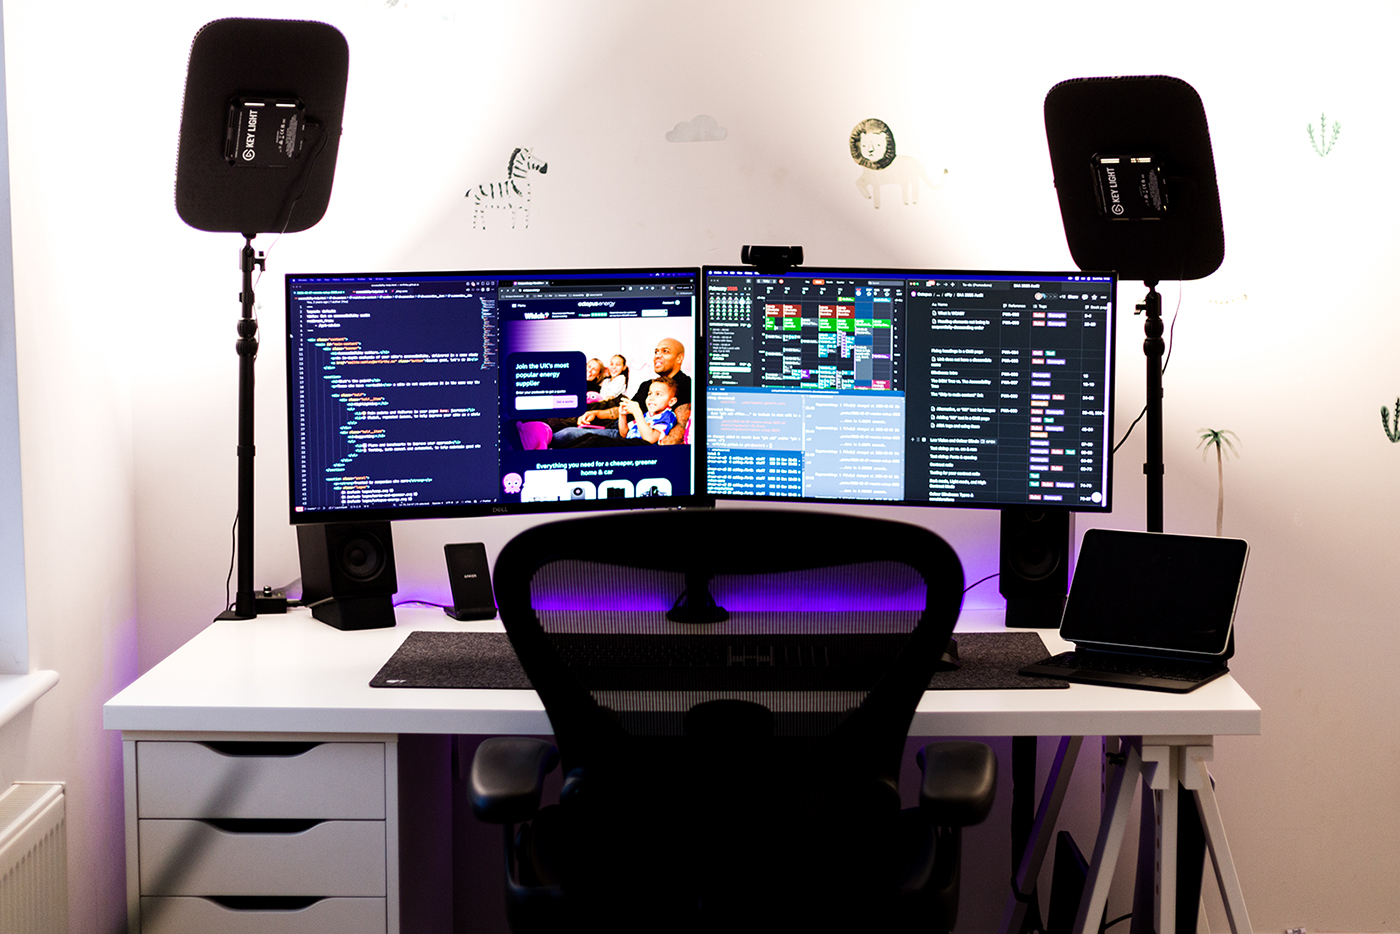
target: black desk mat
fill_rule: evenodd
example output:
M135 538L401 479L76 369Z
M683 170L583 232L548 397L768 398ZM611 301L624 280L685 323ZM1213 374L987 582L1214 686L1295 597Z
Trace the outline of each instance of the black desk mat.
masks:
M387 688L532 689L505 633L414 631L370 681L370 686ZM1068 681L1019 675L1017 669L1045 658L1048 653L1038 634L1031 632L972 632L956 634L961 666L957 671L936 673L929 688L939 690L1068 688Z

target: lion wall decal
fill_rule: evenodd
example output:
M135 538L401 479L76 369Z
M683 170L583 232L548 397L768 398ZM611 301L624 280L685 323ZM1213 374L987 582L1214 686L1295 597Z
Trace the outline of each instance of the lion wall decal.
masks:
M865 198L872 200L876 210L880 207L880 188L884 185L899 184L904 204L911 203L917 204L920 181L934 188L942 187L943 177L936 182L930 179L921 163L909 155L897 155L894 135L886 123L876 118L870 118L859 122L851 132L849 143L851 156L864 170L854 184ZM941 175L948 175L946 168Z

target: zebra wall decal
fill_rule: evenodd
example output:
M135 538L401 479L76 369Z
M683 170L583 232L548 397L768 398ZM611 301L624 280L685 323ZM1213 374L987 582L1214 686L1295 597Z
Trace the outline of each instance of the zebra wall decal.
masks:
M507 176L503 181L485 183L468 190L465 196L473 200L473 228L485 229L487 209L509 211L512 230L520 220L522 226L528 229L530 200L530 172L547 173L547 163L536 159L530 148L517 147L509 157Z

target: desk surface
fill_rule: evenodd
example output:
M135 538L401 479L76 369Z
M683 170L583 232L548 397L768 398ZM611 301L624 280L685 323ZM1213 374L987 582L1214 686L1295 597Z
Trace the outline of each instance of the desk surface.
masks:
M104 705L102 722L107 730L173 732L406 733L550 734L550 726L539 699L532 691L370 688L369 681L412 630L501 631L500 621L464 623L451 620L436 608L400 607L395 628L343 633L313 619L305 608L252 620L215 622ZM1230 675L1183 695L1075 684L1066 690L927 691L910 730L915 736L1104 735L1201 736L1260 733L1261 710ZM1002 630L1000 612L966 611L957 631ZM1070 648L1052 631L1039 631L1051 652Z

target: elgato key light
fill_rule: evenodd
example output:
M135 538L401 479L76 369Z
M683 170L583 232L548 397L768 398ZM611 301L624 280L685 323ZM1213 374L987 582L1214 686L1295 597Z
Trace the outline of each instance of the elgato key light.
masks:
M338 150L348 71L348 48L342 33L327 24L307 21L234 18L210 22L197 33L191 50L182 115L176 186L176 207L181 219L198 230L246 234L304 231L318 223L328 207Z
M1163 532L1162 371L1165 346L1158 282L1204 278L1224 261L1224 238L1220 201L1204 103L1187 82L1164 75L1072 79L1053 86L1043 103L1046 134L1067 243L1076 264L1085 269L1114 269L1121 278L1143 280L1149 291L1143 303L1146 365L1146 507L1148 531Z

